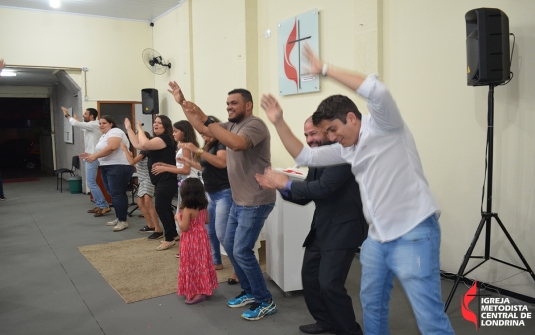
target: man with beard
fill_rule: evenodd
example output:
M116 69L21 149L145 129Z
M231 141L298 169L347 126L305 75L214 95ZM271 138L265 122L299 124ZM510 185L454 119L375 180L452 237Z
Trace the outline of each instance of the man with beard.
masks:
M350 164L344 164L325 168L310 168L305 181L291 181L286 175L267 169L264 175L257 175L257 180L263 188L278 189L285 200L304 206L313 200L316 205L310 231L304 242L305 251L301 273L305 300L310 313L317 322L300 326L301 331L308 334L319 334L329 332L337 334L363 334L360 326L356 321L351 298L344 287L349 270L357 250L367 235L367 224L363 216L359 188L352 174ZM308 147L317 147L331 144L324 133L312 123L312 117L308 117L304 126L304 133Z
M316 166L327 166L349 163L362 192L363 210L369 229L368 237L363 243L360 258L362 268L360 296L363 310L364 331L367 335L390 334L389 311L394 278L398 279L409 299L421 334L454 335L451 324L444 310L441 294L440 267L440 244L441 236L439 223L440 209L426 179L413 136L388 88L374 75L365 75L322 63L309 47L305 47L304 56L309 60L310 74L326 76L353 90L367 100L369 115L362 115L353 101L346 96L334 95L323 100L313 115L313 123L325 132L330 140L339 144L314 148L306 148L293 133L284 120L282 109L274 96L268 94L262 97L261 105L276 129L286 149L299 165Z
M219 124L209 117L195 104L185 99L177 82L169 82L169 91L181 106L189 122L199 133L218 140L227 147L227 167L232 196L232 203L226 227L216 227L216 230L225 232L221 242L230 259L239 280L242 290L240 294L226 303L229 307L234 308L251 305L249 309L242 314L243 319L257 320L276 312L276 306L268 289L259 264L253 249L266 219L274 207L276 196L275 190L261 189L255 178L255 173L262 173L270 164L270 135L266 125L261 119L252 115L253 103L251 93L244 89L235 89L228 93L227 102L228 122ZM199 149L198 156L204 151Z
M68 113L67 108L61 107L64 115L74 127L81 128L84 135L85 153L90 154L95 153L95 147L102 135L102 133L99 127L98 112L95 108L87 108L83 114L83 122L80 122L76 114L74 114L72 118ZM94 217L99 217L111 211L102 191L96 182L97 172L99 165L99 161L97 159L91 163L85 161L86 181L93 197L94 201L96 207L87 211L89 213L94 213Z

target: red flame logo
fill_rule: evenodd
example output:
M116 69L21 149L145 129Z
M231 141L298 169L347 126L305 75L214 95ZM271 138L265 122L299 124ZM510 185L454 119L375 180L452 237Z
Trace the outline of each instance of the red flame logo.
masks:
M461 299L461 305L462 315L466 320L471 322L475 324L476 330L477 332L478 328L478 322L476 314L472 311L471 311L469 307L469 303L474 299L477 293L476 291L477 289L477 281L474 281L473 285Z
M290 61L290 55L292 51L295 46L295 43L288 43L296 40L297 32L297 21L295 21L294 26L288 38L287 42L285 46L284 63L284 70L286 75L288 79L294 81L296 84L296 90L298 87L298 80L297 71Z

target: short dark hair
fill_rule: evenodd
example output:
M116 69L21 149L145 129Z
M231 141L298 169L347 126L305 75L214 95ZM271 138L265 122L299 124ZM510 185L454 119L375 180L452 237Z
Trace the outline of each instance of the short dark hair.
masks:
M103 115L99 118L101 119L105 119L108 123L112 124L112 128L117 128L117 124L113 117L108 115Z
M180 195L182 199L181 207L184 208L198 209L199 210L206 209L208 205L208 201L206 197L205 190L203 183L197 178L186 178L182 183L180 187Z
M89 114L93 116L94 120L97 120L98 118L98 111L94 108L86 108L86 109L89 113Z
M235 94L241 94L245 102L245 103L250 102L254 105L252 96L250 92L251 91L249 91L245 89L239 88L238 89L234 89L228 93L228 95Z
M357 119L361 120L361 114L354 102L346 96L342 95L333 95L323 100L319 105L317 109L312 116L313 125L317 126L324 120L332 121L338 119L344 124L346 124L346 118L348 113L352 112L356 115Z

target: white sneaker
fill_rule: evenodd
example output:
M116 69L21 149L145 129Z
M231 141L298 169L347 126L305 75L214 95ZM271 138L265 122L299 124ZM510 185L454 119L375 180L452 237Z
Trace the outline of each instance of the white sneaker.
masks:
M117 218L114 220L106 223L107 226L114 226L118 224L120 222L118 218Z
M114 226L113 231L120 231L126 229L128 227L128 223L125 221L119 221L115 227Z

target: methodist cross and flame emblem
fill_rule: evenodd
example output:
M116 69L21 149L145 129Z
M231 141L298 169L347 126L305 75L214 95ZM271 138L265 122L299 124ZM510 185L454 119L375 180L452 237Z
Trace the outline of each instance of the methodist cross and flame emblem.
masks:
M289 35L286 43L284 47L284 72L287 78L292 81L296 83L296 93L301 87L301 81L300 79L301 75L300 71L301 67L301 42L310 38L312 36L300 37L299 20L295 19L293 27ZM296 45L297 44L296 50L298 54L298 62L297 67L293 65L290 56Z
M477 315L469 308L469 304L477 295L478 297L477 290L477 281L474 281L473 285L461 299L461 309L463 318L475 324L476 330L477 332L479 325L479 321Z

